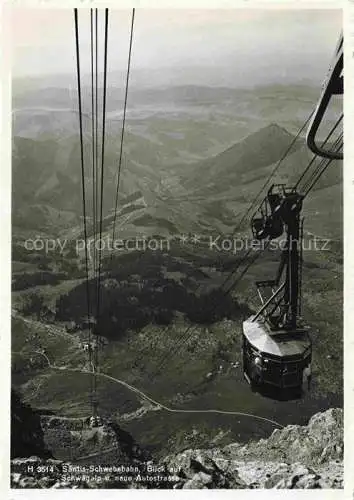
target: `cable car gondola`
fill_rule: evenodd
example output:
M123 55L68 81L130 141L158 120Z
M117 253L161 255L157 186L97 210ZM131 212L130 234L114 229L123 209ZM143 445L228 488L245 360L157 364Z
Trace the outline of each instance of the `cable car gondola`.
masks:
M243 322L243 369L245 378L254 388L269 385L281 390L286 389L302 389L304 381L309 385L311 377L312 344L308 327L303 324L301 318L302 237L302 221L300 216L303 198L311 188L312 183L303 196L299 193L296 187L288 188L284 185L273 185L269 190L266 197L251 221L253 235L256 240L273 240L285 234L287 242L282 251L281 259L276 278L272 280L255 282L262 304L258 312ZM316 136L331 99L335 95L343 95L343 35L341 34L335 52L334 58L329 70L320 99L309 123L306 139L309 149L316 155L329 160L343 159L343 154L340 148L323 148L326 141L319 147L317 143ZM325 164L318 174L319 177L329 164Z
M256 282L262 305L259 311L243 322L243 368L245 378L254 388L269 384L280 389L301 388L304 381L310 377L312 348L308 328L303 325L299 317L301 306L301 281L302 247L301 243L302 223L300 216L302 205L302 195L297 192L295 188L288 188L283 184L271 186L266 197L257 212L252 218L251 224L254 237L258 240L266 239L273 240L285 234L286 238L276 279Z

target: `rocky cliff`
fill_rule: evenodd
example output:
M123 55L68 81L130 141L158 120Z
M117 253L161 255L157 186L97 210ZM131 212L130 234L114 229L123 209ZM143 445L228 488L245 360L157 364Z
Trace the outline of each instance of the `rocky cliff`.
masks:
M186 450L176 455L170 455L157 465L150 461L134 460L130 467L121 468L119 464L110 463L112 470L95 468L89 473L89 465L76 466L59 460L36 457L17 458L12 461L11 484L13 488L61 488L65 487L94 488L141 488L214 489L299 488L303 489L322 488L343 488L343 411L339 409L331 409L325 412L314 415L306 426L291 425L273 432L269 438L244 444L233 443L223 448ZM71 471L70 475L64 471Z
M179 469L179 481L176 486L184 488L343 488L343 411L339 409L331 409L323 413L318 413L312 417L307 426L290 425L281 430L276 429L268 439L263 439L243 445L236 443L231 444L221 449L199 450L187 450L175 456L167 457L166 463Z

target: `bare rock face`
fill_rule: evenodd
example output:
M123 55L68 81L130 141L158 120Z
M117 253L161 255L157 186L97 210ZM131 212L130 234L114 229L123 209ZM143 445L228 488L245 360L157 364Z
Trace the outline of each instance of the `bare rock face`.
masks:
M243 445L237 443L231 444L221 449L187 450L175 456L170 456L165 459L168 465L179 470L179 481L175 484L175 488L189 489L194 488L284 488L288 489L339 488L343 488L343 411L339 409L331 409L325 412L314 415L306 426L291 425L281 430L275 430L268 439L263 439Z
M36 457L17 458L12 461L11 486L16 488L123 488L226 489L296 489L333 488L338 489L343 487L343 409L331 409L325 412L314 415L306 426L291 425L279 430L275 430L269 438L251 442L245 445L234 443L222 448L200 449L188 449L176 455L167 456L158 466L166 470L174 471L173 481L168 484L152 480L150 485L149 480L143 483L134 480L128 484L118 483L114 480L103 480L98 482L93 480L77 482L62 474L64 469L76 465L51 458ZM127 452L133 444L126 438L120 440L119 448L125 442L126 466L138 465L144 469L148 463L145 457Z
M316 414L311 418L307 426L290 425L282 429L276 429L269 438L250 443L244 446L240 446L237 444L232 444L225 447L225 451L232 453L237 452L238 456L248 460L253 458L266 461L281 460L288 463L300 462L310 466L320 464L331 459L343 460L343 410L339 409L330 409L325 412Z

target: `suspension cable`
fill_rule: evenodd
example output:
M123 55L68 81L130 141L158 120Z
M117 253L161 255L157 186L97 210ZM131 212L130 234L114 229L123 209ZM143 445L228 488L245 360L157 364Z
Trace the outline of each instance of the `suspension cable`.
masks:
M92 137L92 195L93 217L93 235L95 240L96 222L96 163L95 165L96 153L95 131L96 125L95 106L96 90L98 90L94 88L94 26L93 9L90 9L90 42L91 64L91 115ZM94 243L93 254L93 274L95 278L96 246Z
M314 155L312 159L301 175L297 182L294 189L298 189L301 182L309 170L311 166L318 157L318 155ZM321 147L325 146L341 122L343 118L343 114L341 114L334 126L332 128L322 144Z
M81 78L80 67L80 56L79 37L78 14L78 9L75 7L74 12L75 33L76 49L77 81L78 83L78 95L79 117L80 140L81 162L81 171L82 191L83 213L84 230L85 250L86 281L87 305L87 309L88 321L90 317L90 304L89 281L89 267L88 260L87 237L86 205L85 176L84 156L83 135L82 112ZM91 334L90 322L89 323L89 337Z
M311 183L306 189L305 196L309 195L308 194L313 188L323 174L327 168L331 163L333 160L333 158L329 158L331 159L327 159L327 161L320 171L317 174L315 178ZM332 149L332 153L333 151L337 153L342 149L343 145L342 143L343 135L341 134L337 139Z
M96 269L96 246L95 244L96 234L96 166L95 162L96 156L95 129L96 126L95 121L95 99L97 96L94 87L94 28L93 9L90 9L90 41L91 63L91 114L92 118L91 122L92 128L92 197L93 219L93 236L94 240L93 257L93 279L95 279ZM91 335L89 335L89 345L88 354L90 371L92 368L92 342ZM93 411L93 404L92 397L94 382L94 375L92 374L90 378L91 407Z
M99 158L98 135L98 122L99 118L98 111L98 10L96 7L95 12L95 86L96 90L95 109L95 115L96 119L95 128L95 142L96 146L95 159L95 176L96 184L95 188L96 210L95 233L95 248L97 239L96 236L98 232L98 212L99 194L98 189L99 167ZM98 284L98 253L99 252L95 251L96 256L95 263L95 272L96 294L96 322L97 320L97 310L99 289Z
M102 134L101 157L101 172L100 195L100 208L99 241L98 272L98 287L97 310L97 323L99 322L100 316L100 295L101 276L102 254L102 242L103 220L103 206L104 176L105 142L106 109L106 101L107 79L107 58L108 36L108 7L105 11L104 45L104 65L103 88L103 98L102 121Z
M327 167L330 163L331 162L327 162L328 158L323 158L321 162L317 165L316 169L314 170L309 178L302 188L303 192L307 192L309 188L312 184L315 179L316 183L318 181L316 180L318 174L322 169L323 167L327 168ZM341 134L335 141L333 145L333 147L331 151L335 152L339 151L342 138ZM338 148L339 145L339 150Z
M125 90L124 106L123 115L121 135L119 159L118 166L117 183L115 201L115 205L113 225L113 230L112 239L114 243L115 237L115 230L117 215L118 204L118 200L120 185L121 171L123 150L125 127L126 119L126 115L128 95L131 62L132 48L134 31L135 9L136 8L132 8L132 13L130 33L130 37L127 68ZM111 260L113 255L113 250L111 254Z
M97 394L97 376L99 360L98 358L99 340L99 334L97 328L100 324L100 320L101 276L102 248L103 216L103 198L104 176L105 142L106 107L107 72L107 58L108 36L108 10L106 7L105 12L104 43L104 63L103 86L103 98L102 121L101 156L100 198L99 201L100 208L99 225L99 244L97 260L97 276L96 283L97 287L96 308L96 327L95 331L96 339L93 354L94 360L92 365L93 377L93 387L91 396L93 397L94 416L97 416L98 401ZM98 16L96 8L96 23L95 27L96 37L96 72L95 76L96 84L96 111L98 108L97 98L98 88L98 58L97 23ZM96 114L96 146L98 142L98 114ZM96 147L96 166L98 169L98 150ZM98 178L98 171L96 177L96 185ZM96 193L98 188L97 186Z

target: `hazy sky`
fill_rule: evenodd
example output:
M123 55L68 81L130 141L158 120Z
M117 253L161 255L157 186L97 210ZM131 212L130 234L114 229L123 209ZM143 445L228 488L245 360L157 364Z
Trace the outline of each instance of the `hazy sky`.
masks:
M265 10L243 9L195 10L175 9L171 10L137 9L135 19L132 70L142 68L153 70L160 68L199 67L214 67L216 74L222 68L227 68L230 80L239 78L243 81L250 79L260 83L273 77L285 77L289 80L309 79L316 82L322 79L330 61L341 29L342 19L340 10ZM13 10L13 76L20 76L75 72L75 45L73 11L69 9L54 10L17 8ZM109 70L121 70L126 68L131 16L131 11L109 9ZM79 10L81 58L83 72L89 71L90 65L89 48L90 32L89 10ZM100 18L103 25L104 13L100 10Z

